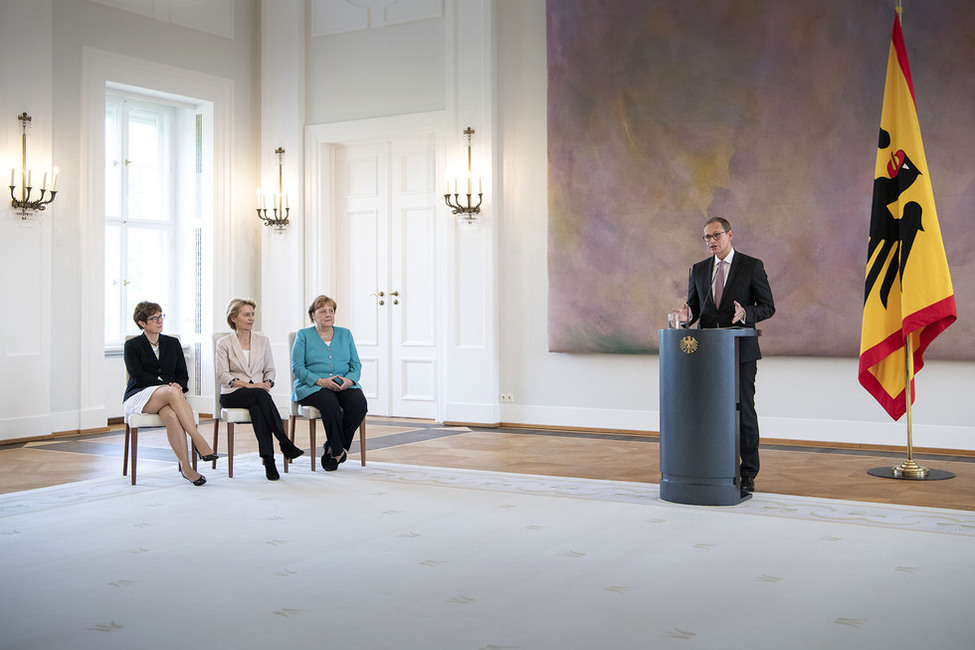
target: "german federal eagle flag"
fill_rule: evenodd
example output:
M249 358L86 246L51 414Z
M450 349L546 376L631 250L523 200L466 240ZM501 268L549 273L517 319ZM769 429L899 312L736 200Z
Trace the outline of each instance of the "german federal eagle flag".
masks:
M923 367L923 352L937 336L956 320L956 306L918 122L913 88L899 14L896 14L889 54L876 167L869 237L859 364L859 382L882 406L895 421L906 412L905 388L907 379L905 345L909 340L915 373ZM911 375L912 401L914 379Z

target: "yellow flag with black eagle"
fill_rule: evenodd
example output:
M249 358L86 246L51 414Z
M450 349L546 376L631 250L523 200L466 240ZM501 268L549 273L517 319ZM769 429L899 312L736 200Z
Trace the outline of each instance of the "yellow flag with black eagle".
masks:
M899 15L895 19L889 53L874 184L869 238L859 364L859 381L895 421L905 413L907 373L905 346L909 341L915 373L923 367L923 352L934 339L956 320L955 300L920 133L912 82ZM910 377L912 402L914 378Z

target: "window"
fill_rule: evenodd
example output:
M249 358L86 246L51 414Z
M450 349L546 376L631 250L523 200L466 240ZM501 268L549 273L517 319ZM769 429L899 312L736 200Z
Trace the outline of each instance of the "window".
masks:
M121 345L126 336L140 331L130 317L135 306L142 299L157 302L168 312L178 307L173 303L175 256L174 251L177 223L174 206L176 108L118 95L108 95L106 100L105 175L106 182L105 205L105 343L110 347Z

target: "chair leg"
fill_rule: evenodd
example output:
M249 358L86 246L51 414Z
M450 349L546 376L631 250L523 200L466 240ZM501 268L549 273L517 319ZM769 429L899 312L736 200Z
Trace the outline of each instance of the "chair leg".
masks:
M289 417L288 430L290 440L293 444L295 442L296 434L296 422L297 416L293 415ZM284 464L284 471L288 472L289 465L290 461L285 457Z
M228 478L233 478L233 469L234 447L234 422L228 422L227 425L228 463Z
M123 459L123 476L127 476L128 472L129 449L130 435L130 427L128 423L126 423L125 426L124 442Z
M317 421L313 418L309 418L309 423L310 447L311 467L311 471L316 471L317 447L315 422Z
M365 467L366 463L366 423L364 418L359 427L360 445L360 456L361 466Z
M289 439L293 442L294 438L294 434L289 429L290 422L288 420L282 419L282 425L285 429L288 434ZM282 453L283 459L283 468L285 473L288 473L289 469L289 459ZM293 422L293 418L290 418L291 422Z
M213 439L212 448L215 455L217 453L218 443L218 432L220 420L219 418L215 418L214 421ZM216 458L212 463L212 469L216 469Z
M131 444L130 448L131 454L131 485L136 485L137 450L138 428L131 428Z

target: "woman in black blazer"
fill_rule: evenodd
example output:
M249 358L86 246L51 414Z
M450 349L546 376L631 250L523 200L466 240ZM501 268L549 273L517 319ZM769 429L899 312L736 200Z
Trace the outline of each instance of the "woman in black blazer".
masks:
M178 339L161 334L164 317L159 304L142 301L134 309L133 318L143 334L125 342L124 359L130 378L125 392L123 406L126 414L146 413L159 415L166 425L168 441L178 459L180 475L197 486L203 485L207 480L191 466L185 435L189 434L203 461L215 461L217 456L198 429L192 409L184 395L188 390L188 374L184 356Z

